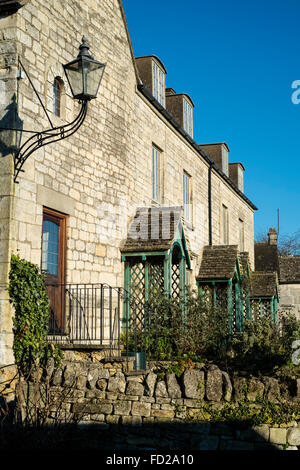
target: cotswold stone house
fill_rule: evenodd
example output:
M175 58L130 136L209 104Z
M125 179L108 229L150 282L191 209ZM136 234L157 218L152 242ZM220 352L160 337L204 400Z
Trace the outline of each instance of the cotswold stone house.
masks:
M270 228L268 234L268 242L263 242L255 243L255 261L256 269L265 272L275 272L278 278L280 294L280 301L278 305L278 312L282 314L289 313L289 312L294 314L300 319L300 255L280 255L278 251L277 240L277 233L275 228Z
M175 92L163 61L156 56L134 57L121 0L54 0L48 3L38 0L0 1L0 93L1 97L0 122L0 180L0 363L12 363L12 309L8 300L7 287L11 253L19 253L21 257L39 265L46 274L52 310L52 328L56 338L61 335L69 342L71 330L74 342L102 342L108 328L118 330L120 317L111 322L127 291L134 285L140 287L144 297L146 287L153 282L172 296L187 284L193 286L216 282L215 273L203 275L201 268L202 254L216 246L233 247L234 255L232 277L218 273L218 282L237 282L241 273L242 260L246 255L248 266L254 267L253 215L256 207L244 194L244 165L229 162L229 148L225 142L199 144L194 141L193 100L182 89ZM15 150L34 132L65 125L73 121L81 108L73 97L62 66L76 57L83 33L94 57L106 65L97 98L90 102L86 118L79 130L69 137L39 148L26 161L15 183ZM105 310L110 323L98 319Z

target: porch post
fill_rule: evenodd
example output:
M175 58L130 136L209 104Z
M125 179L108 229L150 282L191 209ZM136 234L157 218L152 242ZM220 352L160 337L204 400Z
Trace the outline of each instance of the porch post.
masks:
M130 264L126 259L125 257L121 259L125 261L124 274L124 287L125 291L124 296L123 306L122 325L125 329L127 325L130 317L130 304L129 300L130 292Z
M227 300L228 298L227 305L229 317L229 326L230 334L234 333L233 332L233 314L232 295L232 280L230 280L228 281L227 294Z
M170 255L168 254L166 254L164 260L164 292L167 297L170 297L171 295L171 274Z

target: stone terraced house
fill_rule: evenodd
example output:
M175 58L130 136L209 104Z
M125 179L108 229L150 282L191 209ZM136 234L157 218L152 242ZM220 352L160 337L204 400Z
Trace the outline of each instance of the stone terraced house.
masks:
M300 319L300 255L281 255L278 250L277 241L278 235L275 228L270 228L268 234L268 241L255 243L255 265L257 270L267 273L273 272L277 274L280 293L280 301L278 305L278 313L282 314L291 313Z
M46 277L52 312L52 332L55 338L76 344L102 344L119 333L124 297L130 292L140 299L153 284L170 295L177 295L186 284L202 289L214 299L218 299L220 288L237 313L236 324L242 321L243 312L249 312L249 299L242 297L239 280L254 271L254 214L256 207L244 193L244 164L229 162L229 146L224 142L197 144L193 138L193 130L198 124L193 121L193 100L183 89L175 91L172 87L172 76L167 76L167 66L156 55L134 56L121 0L55 0L48 2L37 0L6 1L0 1L0 152L0 333L0 364L12 363L12 308L9 303L7 289L11 253L15 253L40 266ZM73 97L62 66L77 57L83 34L93 56L106 65L97 98L90 101L84 122L75 134L36 149L25 162L15 181L17 150L32 134L72 123L80 112L80 104Z

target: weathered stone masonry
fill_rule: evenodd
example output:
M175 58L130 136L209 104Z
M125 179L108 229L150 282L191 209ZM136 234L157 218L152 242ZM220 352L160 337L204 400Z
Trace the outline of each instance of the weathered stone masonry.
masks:
M152 207L151 177L151 151L153 143L163 152L163 191L162 204L166 206L182 206L182 174L184 169L192 178L193 222L187 229L192 255L191 283L195 285L195 279L201 260L203 246L208 243L208 179L209 165L194 146L168 122L161 112L138 90L139 80L122 5L120 0L89 0L85 2L54 0L50 3L39 0L30 0L15 13L0 18L0 56L1 78L0 82L1 100L0 120L6 116L9 105L17 104L14 122L22 123L23 129L32 130L47 129L49 124L35 94L26 77L19 78L19 58L28 72L55 125L62 125L73 120L78 112L78 104L73 101L67 83L64 84L62 117L53 116L52 86L55 77L64 78L62 65L75 57L83 32L92 46L91 52L99 59L107 64L98 98L91 103L84 125L73 137L37 150L25 164L17 186L13 182L12 146L16 135L10 135L9 145L1 149L0 230L1 263L0 285L7 285L10 254L16 252L26 259L40 265L42 220L44 206L67 215L65 283L107 283L114 286L123 286L123 265L121 261L120 244L126 236L128 226L138 207ZM253 207L216 171L212 171L212 244L222 244L222 230L221 210L223 204L229 209L229 244L238 244L238 220L243 219L245 249L249 254L253 266ZM13 362L11 347L12 312L5 289L0 290L0 364Z
M105 448L126 449L134 448L208 450L247 450L284 449L297 450L300 446L300 424L295 422L284 425L269 425L265 424L249 427L238 424L234 425L209 422L202 406L210 402L217 410L227 403L238 403L243 397L246 389L246 397L254 407L256 398L263 397L267 400L276 401L281 393L278 381L273 377L249 378L231 376L214 365L194 364L194 369L186 369L179 378L174 373L162 372L156 373L152 370L128 372L126 361L97 360L97 353L92 353L92 361L75 353L68 353L69 360L65 360L61 367L55 371L49 362L48 373L51 386L50 396L51 410L49 424L53 421L57 423L57 410L61 409L59 415L61 422L75 423L82 436L85 430L90 432L97 439L100 435ZM36 388L31 382L28 388L23 384L24 396L29 396L28 404L35 402L34 395ZM290 397L290 403L295 402L299 403L300 384L298 379L298 388L294 397ZM14 396L6 389L5 393L9 401ZM164 363L165 371L172 364Z

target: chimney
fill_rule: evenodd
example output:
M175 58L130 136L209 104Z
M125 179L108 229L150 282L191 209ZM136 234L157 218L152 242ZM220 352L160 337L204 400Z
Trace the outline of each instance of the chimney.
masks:
M271 245L277 245L277 232L275 228L270 228L268 234L268 244Z

